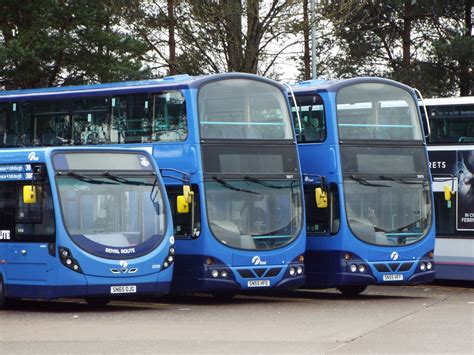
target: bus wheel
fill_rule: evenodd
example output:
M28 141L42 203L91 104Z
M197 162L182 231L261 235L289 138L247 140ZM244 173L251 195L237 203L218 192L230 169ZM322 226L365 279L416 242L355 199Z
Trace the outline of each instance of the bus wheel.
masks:
M3 279L1 275L0 278L0 309L5 308L8 306L8 300L5 295L5 289Z
M106 298L87 298L85 299L89 306L100 307L107 305L110 301L110 299Z
M366 290L367 286L368 285L353 285L349 286L342 286L337 289L345 296L350 297L354 297L359 295Z

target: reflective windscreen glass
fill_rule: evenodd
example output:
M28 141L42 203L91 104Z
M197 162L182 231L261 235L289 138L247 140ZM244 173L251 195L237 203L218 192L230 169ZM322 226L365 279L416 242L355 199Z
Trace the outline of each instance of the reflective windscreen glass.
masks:
M407 179L386 177L382 179L367 179L354 177L344 180L347 219L352 232L360 239L370 244L383 245L405 245L414 243L422 238L427 234L431 221L431 202L429 182L423 179Z
M395 141L399 140L410 141L419 141L423 139L416 103L410 93L400 88L390 85L379 83L364 83L344 87L337 93L337 116L340 140L372 140Z
M284 94L275 86L259 81L244 79L231 79L212 82L205 85L200 89L198 98L199 108L199 115L202 139L292 139L293 137L288 105Z
M301 227L302 219L301 191L299 182L295 180L264 180L254 179L245 181L239 180L225 180L216 178L205 183L206 193L206 206L211 230L216 238L224 244L236 248L254 250L274 249L286 245L295 239Z
M90 175L71 174L64 176L58 176L57 182L64 221L66 228L73 239L77 237L79 241L86 239L94 244L112 247L133 247L144 243L153 237L161 239L164 234L166 217L163 199L153 176L146 177L127 175L120 175L96 176Z

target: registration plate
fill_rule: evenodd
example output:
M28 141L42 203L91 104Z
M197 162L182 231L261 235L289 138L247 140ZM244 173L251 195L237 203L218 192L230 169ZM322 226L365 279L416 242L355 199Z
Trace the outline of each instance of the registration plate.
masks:
M247 284L248 287L269 287L270 285L270 280L249 280Z
M403 274L385 274L387 275L383 275L383 281L403 281Z
M137 292L136 289L136 285L125 285L123 286L111 286L110 294L114 294L135 293Z

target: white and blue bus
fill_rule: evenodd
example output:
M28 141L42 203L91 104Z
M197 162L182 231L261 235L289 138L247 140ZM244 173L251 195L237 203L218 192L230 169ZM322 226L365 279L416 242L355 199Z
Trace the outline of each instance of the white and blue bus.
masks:
M176 252L172 290L177 293L206 292L228 297L240 291L292 289L304 284L304 265L305 237L302 186L297 147L285 88L277 82L254 75L237 73L228 73L195 77L183 75L154 80L6 92L0 95L0 111L5 120L0 146L9 147L26 146L31 147L57 145L125 147L147 149L162 169L168 169L163 176L172 209ZM182 171L190 183L188 198L183 198L181 184L175 180L183 177Z
M134 150L71 147L49 148L32 148L0 149L0 306L4 306L9 300L22 298L49 299L66 297L83 298L93 305L104 305L112 298L128 295L165 294L169 292L172 278L175 249L171 213L161 177L154 161L147 152Z
M468 97L424 99L431 127L431 134L428 140L428 146L430 166L434 181L433 184L437 234L436 238L435 259L437 270L435 279L456 280L467 280L474 281L474 97ZM445 190L448 195L452 194L451 200L447 202L445 196Z

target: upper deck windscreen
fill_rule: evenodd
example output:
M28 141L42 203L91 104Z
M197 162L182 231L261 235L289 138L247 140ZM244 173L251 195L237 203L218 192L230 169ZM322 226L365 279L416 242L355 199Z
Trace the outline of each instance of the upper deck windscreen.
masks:
M199 114L202 139L255 139L268 140L293 139L289 110L285 96L277 87L263 82L245 79L230 79L211 82L202 87L199 92Z
M342 88L337 95L337 115L340 140L361 140L406 141L419 141L423 139L416 103L410 93L400 88L391 85L380 83L361 83Z

